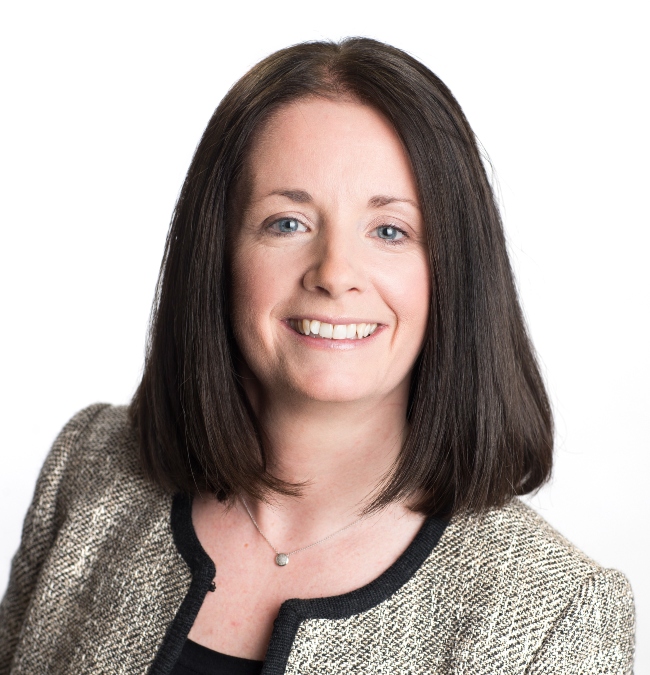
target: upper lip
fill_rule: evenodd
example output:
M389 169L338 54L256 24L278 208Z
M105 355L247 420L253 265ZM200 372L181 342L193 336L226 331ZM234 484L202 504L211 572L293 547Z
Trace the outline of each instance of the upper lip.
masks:
M344 325L366 323L364 324L372 323L381 324L381 322L366 318L362 318L345 316L329 317L315 313L306 313L304 314L293 314L285 319L288 320L301 320L306 319L319 321L322 323L328 323L334 325Z

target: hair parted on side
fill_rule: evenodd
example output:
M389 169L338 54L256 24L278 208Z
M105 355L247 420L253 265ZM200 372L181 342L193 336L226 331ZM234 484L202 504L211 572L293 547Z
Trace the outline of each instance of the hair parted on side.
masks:
M348 38L340 42L306 42L276 52L257 64L232 87L215 111L197 147L172 217L153 308L143 377L130 405L130 416L139 437L142 466L149 477L167 489L186 492L211 491L223 500L242 493L265 499L272 491L298 495L299 489L274 477L267 469L263 435L237 377L237 347L230 326L228 232L232 227L231 204L254 133L279 106L306 96L351 97L377 109L392 123L408 154L416 179L428 244L432 294L427 335L413 372L408 410L409 432L389 479L380 488L371 509L399 499L415 499L413 508L428 515L481 510L506 503L512 496L531 492L547 481L552 467L553 423L549 402L519 305L500 217L472 130L451 92L427 67L397 48L366 38Z

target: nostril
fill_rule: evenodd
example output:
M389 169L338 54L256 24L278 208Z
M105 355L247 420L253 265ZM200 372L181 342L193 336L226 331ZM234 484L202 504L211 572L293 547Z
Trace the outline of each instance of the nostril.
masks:
M322 293L330 297L335 298L339 297L345 293L351 291L363 292L365 286L365 281L357 274L350 274L325 277L319 274L313 277L305 276L304 285L307 290Z

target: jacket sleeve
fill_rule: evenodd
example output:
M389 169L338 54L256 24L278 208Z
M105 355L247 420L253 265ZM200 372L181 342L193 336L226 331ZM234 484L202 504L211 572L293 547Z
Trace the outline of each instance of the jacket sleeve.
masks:
M24 522L20 546L12 561L8 587L0 606L0 675L9 673L22 628L41 569L54 543L58 530L65 515L65 491L63 485L70 455L78 445L87 427L97 414L104 408L106 404L96 404L77 413L67 424L56 439L39 475L33 499Z
M526 672L529 675L554 674L572 675L611 674L631 674L633 669L635 622L634 600L629 582L621 572L606 569L589 576L582 584L545 639Z

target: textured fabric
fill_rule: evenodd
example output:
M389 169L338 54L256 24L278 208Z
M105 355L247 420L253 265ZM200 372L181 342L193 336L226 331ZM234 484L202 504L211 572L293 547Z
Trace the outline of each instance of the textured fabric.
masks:
M291 614L293 639L287 647L286 674L356 673L467 674L496 673L630 673L634 648L634 606L630 587L622 573L602 568L581 553L518 499L508 505L479 515L453 518L432 550L406 582L376 605L342 618L317 618L301 612L309 603L291 600L284 604L277 622ZM172 498L143 479L138 466L136 440L127 423L125 408L97 405L80 412L62 431L45 463L25 522L21 544L13 561L9 586L0 608L0 674L83 673L170 673L178 654L200 604L190 592L191 587L208 593L210 579L198 579L191 560L181 557L172 529ZM263 672L275 672L267 662Z
M430 555L448 525L448 519L431 517L426 519L413 539L394 563L374 580L362 587L342 595L307 599L289 599L283 603L275 620L271 639L265 656L264 675L282 675L285 671L298 629L302 621L313 619L339 619L362 614L395 594L409 581ZM192 520L192 499L180 494L173 499L171 520L173 534L179 550L192 570L194 579L203 581L194 583L173 623L189 626L193 623L206 594L211 588L210 582L216 574L214 563L205 552L196 536ZM169 631L152 669L152 675L169 672L156 667L162 653L179 653L181 644L176 635L177 631ZM197 608L194 614L189 610L193 606Z
M468 673L629 673L632 668L634 621L633 601L628 581L618 572L600 569L556 533L531 510L515 500L510 506L479 517L452 521L434 551L417 573L394 596L367 612L336 621L304 620L299 627L286 671L292 675L331 672L335 663L339 673Z
M173 544L169 520L171 499L143 480L137 467L135 438L126 425L125 410L95 405L74 417L57 439L38 480L35 497L26 517L21 545L13 561L8 590L0 608L0 673L42 674L49 673L145 673L190 585L190 573Z

